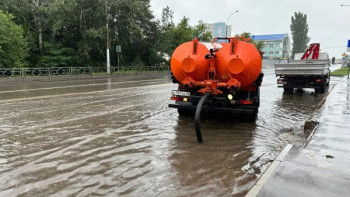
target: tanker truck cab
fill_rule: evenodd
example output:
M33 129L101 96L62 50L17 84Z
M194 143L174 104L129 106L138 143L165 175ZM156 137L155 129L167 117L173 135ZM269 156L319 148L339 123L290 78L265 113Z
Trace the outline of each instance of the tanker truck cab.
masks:
M171 76L173 83L178 84L178 89L171 92L171 100L176 101L168 106L177 109L180 116L194 116L197 123L202 111L213 114L215 113L219 114L226 113L238 116L244 116L246 120L252 121L256 121L260 100L260 87L263 79L261 54L252 43L244 37L231 37L229 38L214 38L211 43L200 42L196 39L182 44L176 48L171 58ZM227 40L227 42L216 42L216 40Z

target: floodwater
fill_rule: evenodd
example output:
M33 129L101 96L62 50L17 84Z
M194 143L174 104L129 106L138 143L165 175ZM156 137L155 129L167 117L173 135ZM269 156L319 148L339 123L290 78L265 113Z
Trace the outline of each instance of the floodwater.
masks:
M33 81L17 82L0 81L0 196L121 196L243 196L287 143L302 145L307 137L303 130L303 125L321 100L323 95L315 94L313 90L306 90L284 95L282 88L277 88L273 64L265 62L264 67L265 75L261 90L261 105L256 123L230 122L210 119L202 122L203 144L198 144L195 135L193 119L179 117L176 110L168 108L171 90L176 89L176 85L171 83L168 77L158 76L114 77L110 79L89 79L37 82Z

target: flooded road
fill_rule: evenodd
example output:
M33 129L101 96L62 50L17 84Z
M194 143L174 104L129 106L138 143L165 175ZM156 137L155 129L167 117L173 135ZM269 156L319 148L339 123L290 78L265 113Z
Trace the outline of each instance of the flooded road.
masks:
M176 89L176 85L171 83L169 78L163 77L145 76L133 77L126 82L123 78L72 80L73 81L12 83L8 84L3 80L0 89L0 196L69 196L118 196L122 195L135 196L243 196L287 143L302 145L308 136L304 135L303 128L304 123L322 99L322 95L315 94L313 90L307 90L285 95L282 88L277 88L273 65L265 62L264 69L265 75L262 86L259 114L256 123L222 122L215 120L202 121L204 144L198 144L195 136L193 118L179 118L176 110L168 108L171 90Z

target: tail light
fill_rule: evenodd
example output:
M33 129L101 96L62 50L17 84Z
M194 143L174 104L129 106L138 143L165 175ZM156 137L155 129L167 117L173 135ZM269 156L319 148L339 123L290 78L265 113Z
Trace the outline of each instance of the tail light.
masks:
M178 97L172 96L170 99L174 101L182 101L182 98Z
M172 96L170 99L174 101L182 101L187 102L188 100L188 98L184 97L180 97Z
M315 79L315 82L318 83L322 83L323 81L323 79Z
M238 103L244 105L248 105L253 104L253 101L251 100L239 100Z

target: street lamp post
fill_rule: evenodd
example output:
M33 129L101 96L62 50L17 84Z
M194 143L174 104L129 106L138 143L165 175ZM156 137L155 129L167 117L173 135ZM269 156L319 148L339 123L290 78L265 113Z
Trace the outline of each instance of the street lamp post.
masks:
M348 66L348 78L349 80L350 72L350 68ZM350 5L341 4L340 6L350 6Z
M231 16L234 14L240 12L237 10L235 11L229 15L228 19L227 17L226 28L226 38L227 36L228 30L227 32L228 28L227 29L228 25L228 22Z

